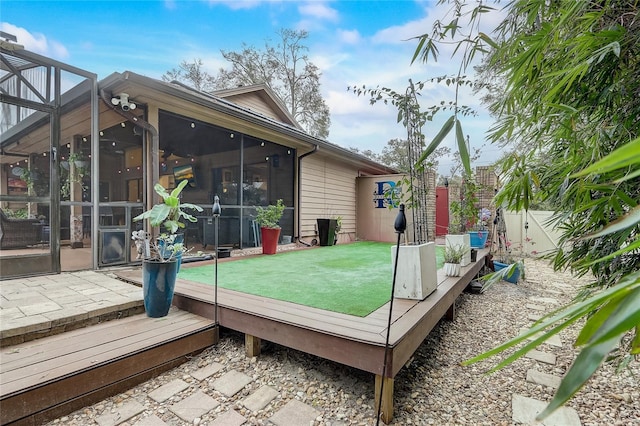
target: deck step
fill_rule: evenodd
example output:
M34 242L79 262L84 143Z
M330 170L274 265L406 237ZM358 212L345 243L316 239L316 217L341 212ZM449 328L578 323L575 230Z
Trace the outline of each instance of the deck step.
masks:
M143 314L123 318L0 349L0 406L0 424L36 425L64 415L130 388L186 361L187 357L218 342L218 331L213 321L172 307L168 316L163 318L149 318Z

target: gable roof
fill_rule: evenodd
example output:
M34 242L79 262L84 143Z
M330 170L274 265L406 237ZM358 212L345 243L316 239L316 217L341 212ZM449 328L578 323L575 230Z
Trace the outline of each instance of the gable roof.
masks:
M261 83L228 89L219 90L212 92L212 95L218 97L267 115L273 114L273 117L283 123L291 125L299 129L302 129L279 96L265 83Z

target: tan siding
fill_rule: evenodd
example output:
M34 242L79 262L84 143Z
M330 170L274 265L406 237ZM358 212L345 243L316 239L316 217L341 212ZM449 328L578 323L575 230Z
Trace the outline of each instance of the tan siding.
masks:
M249 109L263 115L276 120L282 121L282 117L278 116L273 110L271 106L266 103L262 98L255 93L246 93L239 96L234 96L226 98L228 100L236 104Z
M342 217L342 227L339 238L343 242L350 241L355 238L356 222L356 179L358 175L358 169L333 161L329 161L326 157L316 153L302 161L301 176L301 190L302 196L300 209L301 227L301 237L309 239L316 237L316 218L331 218Z

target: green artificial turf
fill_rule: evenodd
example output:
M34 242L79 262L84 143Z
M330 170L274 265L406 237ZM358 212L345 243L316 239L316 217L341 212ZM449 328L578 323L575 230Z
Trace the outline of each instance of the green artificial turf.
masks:
M355 243L283 252L273 255L264 255L243 259L218 263L218 285L223 288L323 309L363 317L380 307L390 299L392 279L391 244L375 242L357 242ZM178 278L214 285L214 265L181 268ZM437 268L442 267L443 260L442 248L436 247Z

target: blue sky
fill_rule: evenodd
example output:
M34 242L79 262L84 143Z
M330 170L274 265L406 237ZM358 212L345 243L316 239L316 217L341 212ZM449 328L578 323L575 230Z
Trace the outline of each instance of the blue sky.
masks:
M415 82L456 71L458 62L444 50L438 63L409 65L417 42L410 38L429 31L435 19L442 17L445 9L435 1L196 1L87 1L24 1L2 0L0 7L0 29L17 36L19 43L29 50L95 73L101 79L113 72L131 71L157 79L184 60L202 59L206 70L212 74L225 65L219 50L237 50L244 43L261 48L268 38L277 44L277 30L284 28L308 30L308 57L322 70L321 91L330 108L332 123L328 140L341 146L380 151L391 138L406 138L406 130L396 122L397 110L380 103L370 106L367 97L358 97L346 90L349 85L390 87L404 93L410 78ZM465 91L461 96L465 104L476 108L480 113L479 117L463 119L463 128L474 148L484 144L484 134L492 122L474 95ZM443 86L431 85L422 94L421 103L424 107L453 99L453 91ZM450 113L444 111L433 123L429 123L422 129L428 140L436 134ZM486 147L484 155L474 165L489 165L500 151L495 147ZM442 159L440 172L447 175L452 159ZM451 138L446 142L454 147Z

